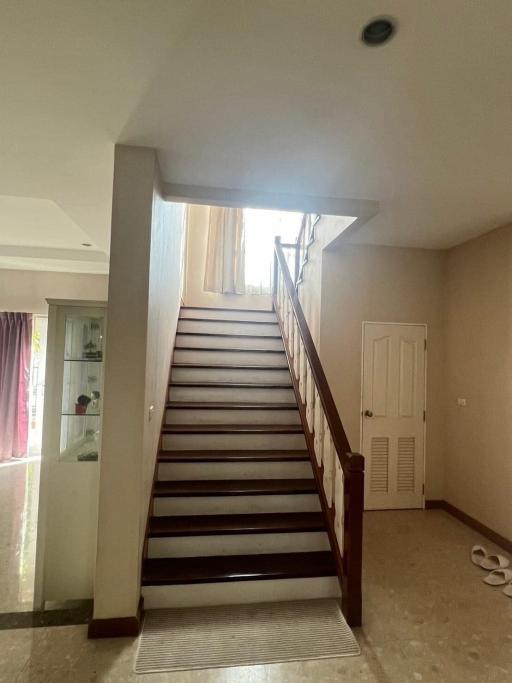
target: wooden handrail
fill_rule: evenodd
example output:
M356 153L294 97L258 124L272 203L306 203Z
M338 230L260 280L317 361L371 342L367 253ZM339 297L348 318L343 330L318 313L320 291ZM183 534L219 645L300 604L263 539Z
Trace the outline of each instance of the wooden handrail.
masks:
M291 276L280 238L276 236L274 260L274 306L283 338L306 441L325 519L330 543L335 560L342 593L342 610L350 626L359 626L362 622L362 533L364 498L364 459L362 455L352 452L332 395ZM320 422L317 446L317 405L321 420L326 420L328 432L326 442L323 426ZM311 379L314 383L315 393L319 400L312 400L305 387ZM326 451L326 443L331 444L336 454L338 465L331 458L329 444ZM308 412L314 406L314 427L309 423ZM303 353L307 358L303 364ZM297 253L301 246L297 243Z
M295 288L281 246L280 239L276 237L275 246L275 252L292 305L306 353L308 357L315 382L329 427L331 432L335 448L344 470L348 467L352 470L364 470L364 459L362 455L351 452L350 445L341 421L312 337ZM278 286L275 279L274 287Z

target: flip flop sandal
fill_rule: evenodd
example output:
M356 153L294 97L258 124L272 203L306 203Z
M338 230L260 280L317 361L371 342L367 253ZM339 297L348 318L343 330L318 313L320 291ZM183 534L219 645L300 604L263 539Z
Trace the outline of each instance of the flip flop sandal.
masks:
M478 566L482 566L482 562L487 558L487 552L485 548L479 545L474 545L471 551L471 559L472 563Z
M487 576L482 579L484 583L493 586L499 586L504 585L512 581L512 569L498 569L493 571Z
M510 582L503 588L503 592L507 597L512 598L512 582Z
M510 560L502 555L496 554L492 554L494 555L489 555L481 562L480 566L484 569L491 571L502 569L506 569L510 564Z

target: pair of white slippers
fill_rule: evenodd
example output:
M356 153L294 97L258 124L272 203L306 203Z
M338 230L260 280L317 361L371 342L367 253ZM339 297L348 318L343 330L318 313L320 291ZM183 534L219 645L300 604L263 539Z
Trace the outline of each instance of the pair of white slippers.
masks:
M471 559L474 564L490 572L487 576L483 578L484 583L493 586L504 586L503 593L508 597L512 598L512 569L509 569L510 562L507 557L497 554L488 554L485 548L476 544L471 551Z

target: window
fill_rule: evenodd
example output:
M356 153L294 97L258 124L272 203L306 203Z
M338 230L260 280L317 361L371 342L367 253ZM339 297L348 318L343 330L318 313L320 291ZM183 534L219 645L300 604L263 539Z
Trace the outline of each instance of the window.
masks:
M282 242L295 242L299 233L303 215L302 213L255 209L244 209L245 239L245 273L246 293L251 294L267 294L271 292L274 244L275 237L280 235Z

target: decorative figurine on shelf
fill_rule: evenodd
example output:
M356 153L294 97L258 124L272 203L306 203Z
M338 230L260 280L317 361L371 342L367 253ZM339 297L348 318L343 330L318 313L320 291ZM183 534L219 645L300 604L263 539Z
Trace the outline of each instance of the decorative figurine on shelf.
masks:
M83 447L84 449L77 457L77 461L97 461L98 459L97 441L99 433L100 432L93 429L87 429L85 435L86 433L86 439Z
M91 338L83 346L83 358L89 360L95 360L97 361L102 360L101 342L102 338L100 324L97 322L91 322L89 326L89 333Z
M100 391L94 390L91 393L91 408L93 412L99 414L101 411L101 398Z
M78 454L77 459L79 461L84 462L93 461L97 461L98 459L98 453L95 451L89 451L91 452L82 453Z
M87 408L90 402L91 402L91 398L87 396L82 394L83 395L78 396L77 400L75 404L75 415L82 415L86 414Z
M102 351L97 349L97 345L90 341L84 345L83 357L88 360L102 360Z

